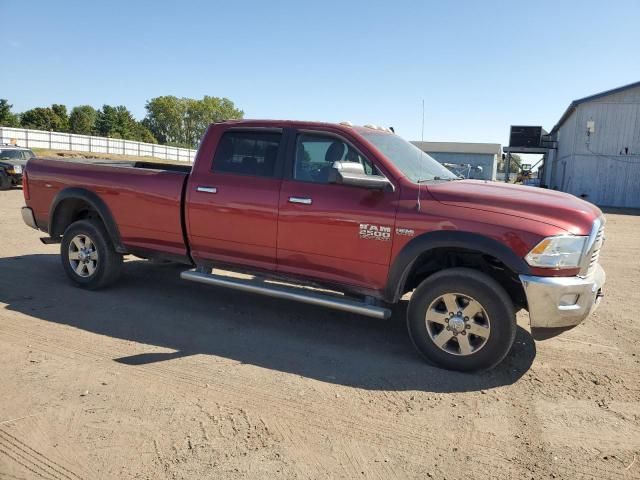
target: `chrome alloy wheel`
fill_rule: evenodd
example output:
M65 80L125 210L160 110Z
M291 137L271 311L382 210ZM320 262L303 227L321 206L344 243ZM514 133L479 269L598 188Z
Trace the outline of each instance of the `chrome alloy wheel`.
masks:
M68 253L68 257L71 267L78 276L85 278L90 277L96 271L98 264L98 253L95 245L91 238L83 234L79 234L74 237L69 244Z
M490 334L490 318L480 303L470 296L457 293L448 293L436 298L429 306L426 312L425 319L428 333L432 341L441 349L450 354L464 356L476 353L486 344Z

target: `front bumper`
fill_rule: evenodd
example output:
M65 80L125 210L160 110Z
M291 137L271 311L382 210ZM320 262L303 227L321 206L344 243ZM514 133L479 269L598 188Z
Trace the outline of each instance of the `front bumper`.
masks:
M520 275L526 296L532 329L547 328L563 328L572 327L579 324L594 311L603 295L603 288L606 278L603 268L598 264L590 275L584 278L578 277L547 277Z

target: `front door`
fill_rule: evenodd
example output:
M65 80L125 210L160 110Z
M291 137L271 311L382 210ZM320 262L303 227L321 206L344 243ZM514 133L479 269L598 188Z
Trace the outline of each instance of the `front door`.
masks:
M281 184L280 163L283 131L259 129L248 130L231 129L222 134L210 165L193 172L189 182L187 220L192 256L197 262L207 261L238 264L271 270L275 270L276 254L278 205Z
M363 165L367 174L380 175L380 170L347 140L329 133L298 132L287 165L280 196L277 242L278 271L296 274L332 283L347 284L364 288L382 290L386 282L390 260L396 211L397 192L391 190L371 190L363 188L329 183L329 172L335 161L358 162Z

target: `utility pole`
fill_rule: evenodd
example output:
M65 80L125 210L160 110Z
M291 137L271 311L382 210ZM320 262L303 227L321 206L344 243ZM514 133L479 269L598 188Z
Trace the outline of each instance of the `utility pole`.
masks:
M509 183L510 169L511 157L511 153L509 150L507 153L507 156L505 168L505 183Z

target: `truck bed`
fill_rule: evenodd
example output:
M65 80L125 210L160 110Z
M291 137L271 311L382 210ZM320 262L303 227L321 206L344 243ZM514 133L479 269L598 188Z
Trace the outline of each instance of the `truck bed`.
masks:
M181 199L191 166L140 161L134 162L91 159L60 159L34 158L29 161L27 168L32 206L38 227L48 231L50 214L56 203L56 197L67 188L82 189L97 195L107 206L118 228L123 245L131 253L152 254L156 252L183 257L187 257L187 248L184 242Z

